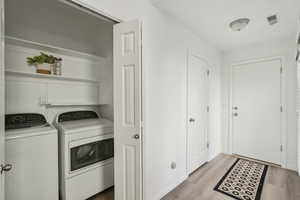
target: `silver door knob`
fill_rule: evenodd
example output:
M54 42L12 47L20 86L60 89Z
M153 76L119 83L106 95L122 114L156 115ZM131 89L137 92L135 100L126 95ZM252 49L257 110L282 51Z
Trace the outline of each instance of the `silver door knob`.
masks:
M2 165L1 164L0 169L1 167L0 174L3 174L3 172L7 172L11 170L12 169L12 165L10 164L4 164L6 165Z
M132 137L135 139L139 139L140 138L139 134L136 134Z
M234 113L233 116L236 117L238 116L238 113Z
M194 118L190 118L189 121L190 122L195 122L195 119Z

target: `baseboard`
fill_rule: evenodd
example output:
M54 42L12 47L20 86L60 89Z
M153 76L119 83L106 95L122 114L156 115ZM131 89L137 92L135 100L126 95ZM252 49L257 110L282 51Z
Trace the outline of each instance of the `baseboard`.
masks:
M298 165L297 160L289 160L288 159L286 168L294 171L298 171Z
M176 181L177 182L172 183L159 192L158 194L153 197L149 198L152 200L159 200L164 197L164 196L170 192L183 182L189 177L186 175L183 176Z

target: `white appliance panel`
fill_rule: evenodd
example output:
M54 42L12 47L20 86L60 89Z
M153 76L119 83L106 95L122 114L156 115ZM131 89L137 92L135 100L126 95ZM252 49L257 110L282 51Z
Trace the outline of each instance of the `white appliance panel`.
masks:
M12 164L13 168L6 176L5 186L6 188L6 199L9 200L29 199L36 200L42 199L43 200L58 200L58 154L57 133L55 129L51 134L46 134L35 136L27 136L19 138L6 140L6 161Z

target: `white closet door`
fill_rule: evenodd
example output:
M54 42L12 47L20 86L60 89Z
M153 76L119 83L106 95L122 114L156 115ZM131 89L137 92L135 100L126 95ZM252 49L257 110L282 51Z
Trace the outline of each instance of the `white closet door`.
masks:
M189 58L188 71L188 129L188 173L191 173L198 168L208 160L208 116L209 94L209 89L208 68L207 64L202 60L196 56L190 54Z
M3 0L0 0L0 28L0 167L1 165L0 169L2 172L2 166L5 165L5 157L4 159L5 151L5 135L4 126L5 106L5 98L4 91L5 93L4 80L4 4ZM4 200L5 199L4 180L4 173L0 173L0 200Z
M141 149L141 69L141 29L139 21L133 21L131 22L121 23L114 26L114 109L115 127L114 131L115 135L115 153L114 157L115 163L115 200L142 200L142 184Z
M5 163L4 154L5 156L5 137L4 126L5 106L5 98L4 91L5 93L4 80L4 4L3 0L0 0L0 28L0 166L1 164L0 170L2 170L2 165L6 164ZM4 200L5 199L4 180L4 173L0 173L0 200Z

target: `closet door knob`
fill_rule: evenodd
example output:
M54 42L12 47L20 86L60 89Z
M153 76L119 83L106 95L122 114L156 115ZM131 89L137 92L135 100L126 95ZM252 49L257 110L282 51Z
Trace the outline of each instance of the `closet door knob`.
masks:
M140 138L139 134L136 134L132 137L135 139L139 139Z

